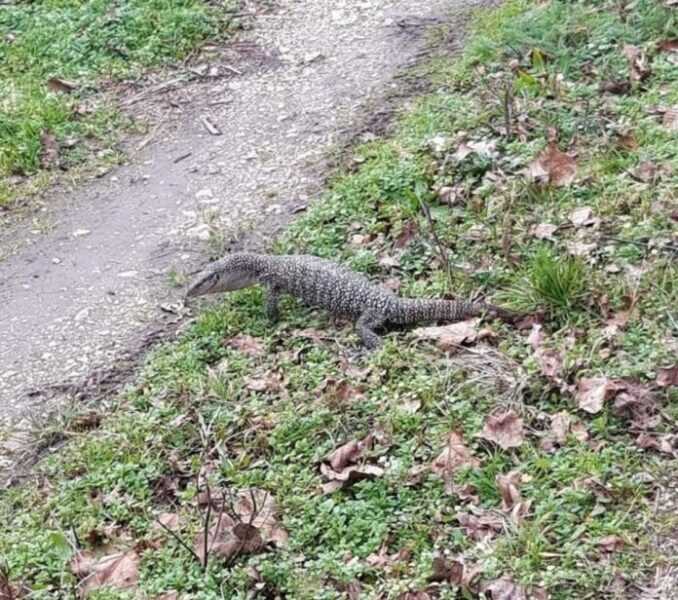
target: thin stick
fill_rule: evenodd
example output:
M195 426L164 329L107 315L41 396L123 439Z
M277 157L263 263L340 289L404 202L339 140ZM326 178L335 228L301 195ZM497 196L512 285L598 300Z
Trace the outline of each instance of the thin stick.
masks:
M418 194L417 198L428 223L434 241L441 260L446 269L449 283L452 283L451 267L447 250L438 236L435 227L435 225L431 216L429 207Z
M198 564L203 564L196 552L181 539L181 537L155 517L154 521L163 528L167 532L184 548L191 554Z
M211 489L207 478L205 478L205 482L207 494L207 501L208 501L205 520L204 523L204 555L202 567L203 567L203 571L206 571L208 563L209 552L210 550L208 541L209 539L209 527L211 516L211 509L212 505L211 498ZM218 535L218 529L217 532Z

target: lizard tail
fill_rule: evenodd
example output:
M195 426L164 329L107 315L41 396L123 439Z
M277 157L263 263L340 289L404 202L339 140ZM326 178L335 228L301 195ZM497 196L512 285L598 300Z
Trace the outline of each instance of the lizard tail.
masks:
M398 309L390 320L397 324L413 324L427 322L455 322L478 316L485 315L511 322L517 319L520 315L504 308L482 302L470 302L458 300L412 299L400 299Z

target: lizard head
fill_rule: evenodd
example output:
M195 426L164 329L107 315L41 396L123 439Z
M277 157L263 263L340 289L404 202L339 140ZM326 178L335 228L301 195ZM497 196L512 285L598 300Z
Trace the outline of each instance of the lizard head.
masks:
M213 263L198 275L189 285L186 292L186 297L193 297L217 293L233 291L251 286L257 282L257 273L238 255L232 255Z

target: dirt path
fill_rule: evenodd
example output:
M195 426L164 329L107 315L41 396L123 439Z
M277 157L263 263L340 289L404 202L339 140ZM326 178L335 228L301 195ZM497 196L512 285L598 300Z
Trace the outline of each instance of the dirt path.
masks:
M0 422L12 419L29 409L42 411L51 385L81 380L118 362L152 324L177 318L160 307L179 299L182 290L169 284L172 272L185 272L206 259L206 248L219 246L241 231L260 226L263 220L280 224L318 192L328 151L369 109L369 105L398 83L394 75L423 49L426 28L451 11L475 4L456 0L396 0L388 1L284 0L273 14L259 17L254 28L230 50L205 68L232 75L178 88L160 100L178 108L128 165L117 169L74 193L51 199L49 211L39 218L49 231L36 234L27 225L14 232L10 243L27 240L21 249L0 265ZM205 130L205 115L223 134L213 136ZM244 67L227 63L238 53Z

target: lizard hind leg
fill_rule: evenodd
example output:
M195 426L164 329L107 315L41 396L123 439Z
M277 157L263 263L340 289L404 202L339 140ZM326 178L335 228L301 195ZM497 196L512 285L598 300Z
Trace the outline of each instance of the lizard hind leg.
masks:
M356 330L363 344L367 349L372 350L376 349L381 345L382 341L380 337L375 331L385 323L386 319L384 315L372 310L366 310L359 318L356 323Z

